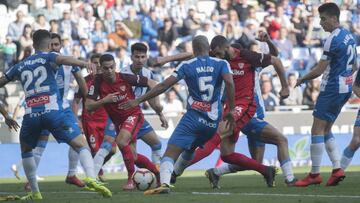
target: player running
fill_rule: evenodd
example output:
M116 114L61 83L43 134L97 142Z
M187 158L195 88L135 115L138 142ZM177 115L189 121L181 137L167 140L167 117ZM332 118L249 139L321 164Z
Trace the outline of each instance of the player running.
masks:
M193 38L192 45L195 58L181 63L171 76L144 95L136 99L123 104L121 108L130 108L137 105L162 93L183 78L188 86L189 94L187 111L180 121L169 140L167 148L161 162L160 168L161 178L161 187L146 191L144 194L149 194L170 193L170 180L174 165L174 161L177 160L180 154L189 158L193 156L194 150L198 147L206 143L215 133L221 120L222 108L221 98L223 93L224 83L229 102L229 111L224 117L226 129L232 129L234 105L234 85L230 68L228 63L223 60L209 57L209 44L205 36L200 35Z
M94 158L95 166L95 172L97 173L102 166L105 158L111 150L111 145L115 140L120 150L127 150L131 153L125 153L129 156L123 158L129 168L128 168L128 182L125 186L132 184L132 180L131 178L135 170L134 165L135 164L140 168L147 168L156 175L159 181L159 172L155 165L143 155L136 153L136 136L144 121L144 118L139 106L136 106L128 110L123 110L118 107L123 103L136 97L133 92L132 86L154 86L156 82L145 77L119 73L114 72L116 66L113 55L105 54L100 57L100 64L102 69L102 73L97 75L89 89L88 96L85 103L85 107L90 111L94 111L99 108L104 107L107 113L115 125L115 128L117 135L113 137L106 134L99 150Z
M105 197L111 197L112 193L105 187L97 183L95 179L94 168L94 164L88 146L77 125L67 118L62 107L62 102L55 77L55 73L59 66L57 64L77 66L87 66L87 63L67 56L61 56L55 53L48 52L51 41L51 34L45 30L37 30L33 35L35 53L26 59L9 69L4 76L0 78L0 86L2 87L10 81L18 79L20 80L26 95L26 106L25 113L20 132L20 143L24 170L33 192L21 198L23 200L38 200L42 198L36 178L36 163L33 155L32 150L37 144L40 134L43 129L49 130L59 142L66 142L79 153L80 161L86 173L85 184Z
M325 148L333 165L333 170L331 175L325 186L335 186L345 178L345 174L340 165L340 155L337 148L334 137L331 131L332 126L340 112L343 106L347 101L351 95L353 78L353 70L357 69L356 60L356 43L349 31L340 26L339 20L340 10L338 6L334 3L324 3L318 9L320 16L320 24L326 32L331 32L325 43L323 54L318 64L306 75L298 79L297 84L298 85L318 77L323 74L320 90L313 113L313 122L311 132L311 144L310 149L312 165L310 173L304 179L299 181L296 185L303 187L313 184L322 184L322 178L320 174L321 159Z

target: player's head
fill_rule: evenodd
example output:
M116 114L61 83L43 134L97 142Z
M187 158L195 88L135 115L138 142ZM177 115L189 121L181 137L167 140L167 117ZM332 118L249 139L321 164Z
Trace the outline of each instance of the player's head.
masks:
M132 64L133 68L137 69L141 69L146 63L148 58L147 57L147 53L148 49L146 45L143 43L138 42L138 43L133 44L131 47L131 56Z
M318 9L320 16L320 24L326 32L332 32L339 24L340 9L339 8L335 3L323 3Z
M195 56L202 55L208 55L209 53L210 48L208 40L205 36L201 35L197 35L192 41L192 44L193 52Z
M115 75L115 66L116 68L114 57L110 54L102 54L99 60L100 62L101 70L105 78L109 78L109 79L114 77Z
M32 37L33 41L33 46L35 50L45 51L49 51L51 47L51 35L49 31L42 29L38 29L40 30L35 31Z
M94 74L98 74L102 73L101 67L100 64L100 60L101 54L95 53L96 54L92 54L90 58L91 63L95 64L96 66L96 73Z
M61 48L62 48L62 43L61 36L59 34L55 33L51 33L51 50L55 52L59 53Z
M228 60L230 59L229 54L230 45L228 41L225 37L221 35L216 35L212 40L210 45L211 53L214 56L219 58Z

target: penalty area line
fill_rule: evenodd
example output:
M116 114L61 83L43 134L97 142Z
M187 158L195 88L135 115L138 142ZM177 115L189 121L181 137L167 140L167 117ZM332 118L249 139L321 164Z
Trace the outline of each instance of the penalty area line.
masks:
M319 198L343 198L360 199L360 196L346 195L322 195L296 194L292 194L268 193L239 193L221 192L191 192L191 194L196 195L235 195L254 196L268 196L287 197L300 197Z

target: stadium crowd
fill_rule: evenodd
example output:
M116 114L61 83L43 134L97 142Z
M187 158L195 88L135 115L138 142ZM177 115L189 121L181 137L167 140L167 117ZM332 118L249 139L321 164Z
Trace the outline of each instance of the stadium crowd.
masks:
M280 105L306 105L306 108L312 109L320 90L320 79L310 81L301 87L295 87L297 78L308 72L320 58L324 41L328 35L323 30L320 26L317 8L323 1L273 0L269 1L257 0L220 0L216 1L178 0L89 0L85 1L69 0L24 0L16 10L0 5L0 10L6 12L2 14L1 30L6 30L0 33L0 62L1 72L5 70L32 53L32 43L31 34L38 29L46 29L61 35L64 48L60 51L65 55L70 55L80 58L88 58L95 53L112 53L116 58L118 71L131 64L130 53L130 45L139 41L147 43L150 50L149 68L153 71L156 80L161 81L171 73L177 64L173 63L158 67L154 67L151 62L156 56L165 56L184 51L191 51L191 40L194 35L205 35L209 41L217 34L221 34L228 38L232 43L238 43L247 49L257 45L263 51L262 45L256 38L259 31L267 31L279 51L279 55L286 69L290 92L289 98L281 100L277 92L281 88L279 80L274 71L261 73L260 82L266 110L271 111ZM340 24L352 32L359 46L360 43L360 6L356 1L341 1ZM165 112L173 115L183 111L178 103L186 104L186 87L182 83L177 85L162 98ZM0 101L8 106L6 88L0 88ZM349 99L350 103L357 102L357 99ZM143 108L150 108L145 104Z

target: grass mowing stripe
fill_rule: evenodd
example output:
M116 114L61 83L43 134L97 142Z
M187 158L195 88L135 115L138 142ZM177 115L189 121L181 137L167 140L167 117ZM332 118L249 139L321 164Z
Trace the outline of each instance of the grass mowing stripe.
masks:
M199 195L236 195L255 196L271 196L290 197L304 197L319 198L317 197L326 198L349 198L360 199L360 196L341 195L316 195L298 194L283 194L277 193L279 194L269 193L238 193L220 192L212 192L214 193L208 192L193 192L190 194Z

